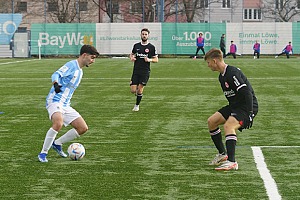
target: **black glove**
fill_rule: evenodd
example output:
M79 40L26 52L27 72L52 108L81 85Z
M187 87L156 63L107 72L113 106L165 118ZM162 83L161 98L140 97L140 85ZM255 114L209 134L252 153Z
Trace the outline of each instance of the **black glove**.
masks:
M251 128L253 123L254 116L253 112L250 112L248 118L244 119L241 123L240 121L240 125L243 127L241 128L247 129Z
M61 89L59 88L63 87L57 84L59 83L55 82L54 84L54 88L56 93L60 93L61 91Z

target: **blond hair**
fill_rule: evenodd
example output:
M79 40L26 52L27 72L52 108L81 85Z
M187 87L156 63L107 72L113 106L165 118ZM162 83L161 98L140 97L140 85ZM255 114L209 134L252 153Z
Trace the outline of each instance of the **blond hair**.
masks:
M217 59L222 60L223 58L223 54L221 50L216 48L213 48L209 50L205 55L204 59L205 61L209 59Z

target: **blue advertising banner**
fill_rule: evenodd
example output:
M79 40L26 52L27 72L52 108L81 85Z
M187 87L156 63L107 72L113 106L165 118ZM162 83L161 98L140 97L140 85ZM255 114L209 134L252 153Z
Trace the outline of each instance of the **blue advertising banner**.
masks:
M15 32L20 24L22 20L22 14L0 14L0 45L5 45L9 44Z

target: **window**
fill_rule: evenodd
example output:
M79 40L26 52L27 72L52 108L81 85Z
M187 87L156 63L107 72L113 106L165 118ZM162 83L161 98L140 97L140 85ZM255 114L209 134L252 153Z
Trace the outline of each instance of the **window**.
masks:
M50 2L52 3L48 2L48 6L47 11L52 12L57 11L58 5L57 1L56 3L52 2Z
M27 12L27 2L17 2L17 12Z
M208 8L208 0L200 0L199 3L199 7L202 8Z
M248 18L251 19L252 19L252 9L249 9Z
M248 9L245 9L244 12L244 19L248 19Z
M136 0L138 1L131 1L130 8L130 13L142 13L142 1Z
M79 2L79 11L86 11L89 9L87 7L88 3L89 2Z
M230 0L223 0L222 5L223 8L230 8Z
M244 9L244 20L260 21L261 21L261 10L259 9Z
M297 4L296 9L300 9L300 0L297 0Z

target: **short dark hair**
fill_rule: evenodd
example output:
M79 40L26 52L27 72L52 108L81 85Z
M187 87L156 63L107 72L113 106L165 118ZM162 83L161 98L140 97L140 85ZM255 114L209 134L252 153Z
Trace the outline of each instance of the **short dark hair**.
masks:
M148 28L144 28L141 30L141 34L143 31L149 32L147 33L150 34L150 32Z
M99 55L99 53L96 48L91 45L83 45L80 50L80 55L81 55L85 53L92 55L100 56Z

